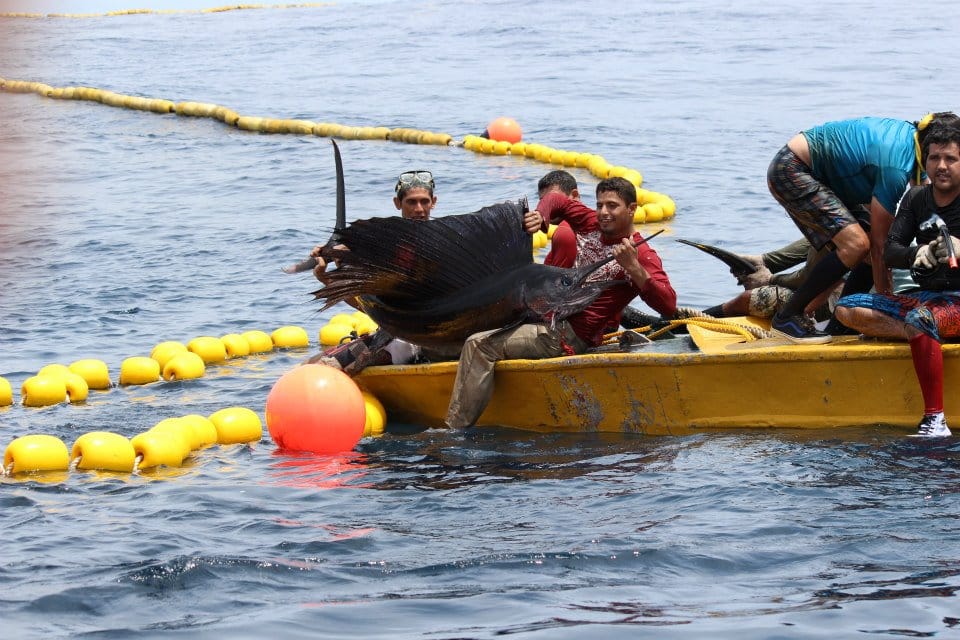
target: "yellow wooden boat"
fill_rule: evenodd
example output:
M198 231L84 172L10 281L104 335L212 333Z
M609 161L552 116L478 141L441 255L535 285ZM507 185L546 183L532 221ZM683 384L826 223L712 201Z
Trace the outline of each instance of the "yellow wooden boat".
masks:
M477 424L482 427L496 425L528 430L576 432L623 432L663 435L724 428L830 428L881 424L915 428L924 408L908 345L847 337L826 345L793 345L773 337L748 342L743 336L691 325L689 335L653 343L634 352L603 352L541 360L511 360L497 363L494 396ZM428 364L370 367L356 378L361 387L373 393L385 406L390 421L442 428L456 370L456 361ZM944 345L945 378L948 383L960 380L960 345ZM947 419L960 417L960 397L945 393ZM737 322L769 328L757 319L738 318Z

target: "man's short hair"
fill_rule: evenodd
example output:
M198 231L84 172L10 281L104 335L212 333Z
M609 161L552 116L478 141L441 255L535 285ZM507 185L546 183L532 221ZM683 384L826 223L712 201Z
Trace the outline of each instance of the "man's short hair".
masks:
M574 190L578 187L577 182L573 175L564 170L554 170L549 172L540 179L538 183L538 194L542 194L548 189L557 185L564 194L570 196Z
M926 165L930 144L937 144L944 145L952 143L957 143L960 147L960 117L954 119L940 120L935 119L931 124L927 126L923 132L924 136L922 140L922 160L924 165Z
M596 193L598 198L601 193L608 192L617 193L626 205L636 204L637 200L636 187L630 182L624 178L620 177L614 177L605 179L599 182L596 189Z

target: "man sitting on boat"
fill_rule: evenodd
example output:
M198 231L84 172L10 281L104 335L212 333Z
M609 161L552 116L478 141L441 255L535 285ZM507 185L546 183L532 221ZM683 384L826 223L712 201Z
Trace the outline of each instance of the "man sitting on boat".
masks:
M624 307L638 295L651 307L665 317L671 317L676 311L676 294L657 254L633 229L633 214L636 207L636 187L624 178L608 178L597 184L597 211L557 189L543 195L535 210L531 212L540 227L566 220L576 235L577 247L575 267L590 264L613 254L615 260L602 267L591 279L624 281L606 289L589 307L562 321L522 324L515 327L474 333L466 341L460 356L454 387L445 422L449 428L463 428L474 424L483 412L493 393L495 363L500 360L521 358L536 359L581 353L601 343L605 328L618 322Z
M836 316L842 323L869 336L908 340L925 407L916 437L943 437L951 435L943 411L943 359L940 340L960 337L960 271L955 257L960 253L960 172L960 124L933 124L929 127L922 145L922 158L930 184L910 189L902 199L885 245L884 256L887 267L912 267L911 272L920 287L919 291L897 295L885 293L851 295L839 301ZM914 238L918 245L910 246Z

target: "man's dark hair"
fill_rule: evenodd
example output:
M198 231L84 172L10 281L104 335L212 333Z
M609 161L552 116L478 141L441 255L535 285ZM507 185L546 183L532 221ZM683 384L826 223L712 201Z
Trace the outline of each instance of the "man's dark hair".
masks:
M956 143L960 146L960 117L955 117L951 120L940 120L936 119L929 125L925 129L923 133L922 146L922 159L924 166L926 165L930 144L937 144L944 145L952 143Z
M932 119L921 129L922 120L913 124L917 127L917 138L922 150L923 161L925 164L927 144L926 140L932 129L939 125L955 125L960 124L960 117L952 112L936 112L932 114Z
M434 189L432 186L425 184L420 183L402 186L396 191L396 196L399 200L403 200L406 194L413 189L425 189L432 198L434 195Z
M549 172L540 179L538 183L538 194L542 194L551 187L558 186L565 195L570 196L574 190L578 187L576 179L568 172L564 170L554 170Z
M636 187L630 182L624 178L620 177L614 177L605 179L599 182L596 189L596 193L598 198L601 193L608 192L612 192L619 195L626 205L636 204L637 200Z

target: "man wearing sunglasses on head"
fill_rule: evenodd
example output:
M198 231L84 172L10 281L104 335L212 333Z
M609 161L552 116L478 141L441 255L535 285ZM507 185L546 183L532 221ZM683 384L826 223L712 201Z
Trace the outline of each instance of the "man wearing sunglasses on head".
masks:
M432 173L426 170L415 170L401 173L395 186L394 205L403 218L422 221L430 219L431 212L437 202L434 179ZM326 283L325 273L329 264L320 256L324 245L317 245L310 254L317 259L317 265L314 269L314 275L320 281ZM345 249L344 245L339 245L337 249Z
M341 369L353 376L371 364L403 364L412 362L422 355L422 348L400 339L392 339L381 330L372 334L336 347L312 358L307 362L321 362ZM425 221L430 219L431 212L437 201L434 178L431 172L426 170L411 170L399 175L395 188L394 205L404 219ZM328 264L320 255L323 245L319 245L311 253L318 261L313 273L320 282L327 283L326 272ZM444 359L457 357L456 353L447 354L429 353L429 357ZM347 249L342 245L337 245L337 249Z
M435 183L431 172L424 170L416 170L401 173L395 188L394 206L400 211L403 218L417 220L429 220L432 209L438 201L434 191Z

